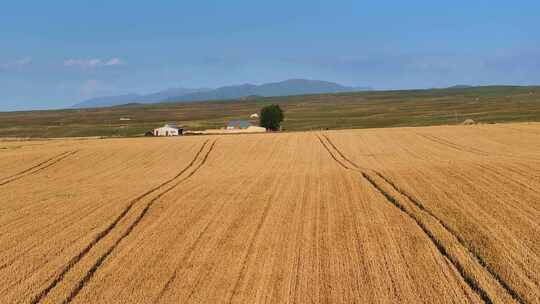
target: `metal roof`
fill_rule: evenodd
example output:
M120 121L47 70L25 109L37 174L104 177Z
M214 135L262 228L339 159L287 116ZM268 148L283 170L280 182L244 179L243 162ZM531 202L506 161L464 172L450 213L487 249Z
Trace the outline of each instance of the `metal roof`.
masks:
M229 121L227 125L229 127L231 127L243 129L247 128L252 125L251 124L249 121L241 120L232 120L234 121Z
M168 123L166 124L162 127L177 128L178 130L179 126L178 128L177 124L173 123Z

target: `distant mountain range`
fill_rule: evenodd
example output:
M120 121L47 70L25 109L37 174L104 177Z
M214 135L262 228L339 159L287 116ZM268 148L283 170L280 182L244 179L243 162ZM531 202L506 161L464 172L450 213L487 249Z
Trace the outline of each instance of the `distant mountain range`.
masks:
M316 80L296 79L290 79L285 81L259 85L247 84L227 86L214 89L206 88L193 89L183 88L178 88L170 89L147 95L131 94L112 96L107 96L90 99L74 105L73 108L89 108L115 106L132 103L146 103L183 102L236 99L253 96L259 96L266 97L310 94L333 93L372 90L368 87L350 87L341 85L336 83Z
M202 92L211 91L212 89L203 88L199 89L173 88L174 89L169 89L155 93L145 95L133 94L129 94L113 96L106 96L89 99L74 105L73 108L83 108L104 107L121 105L131 103L156 103L180 96Z
M473 88L473 86L469 85L456 85L448 87L448 89L462 89Z

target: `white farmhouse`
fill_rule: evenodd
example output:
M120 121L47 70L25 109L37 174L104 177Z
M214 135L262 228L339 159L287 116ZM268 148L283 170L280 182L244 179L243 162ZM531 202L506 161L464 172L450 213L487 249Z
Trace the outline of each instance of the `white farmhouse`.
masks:
M183 134L183 129L178 127L174 124L167 124L162 127L154 129L153 134L155 136L178 136Z

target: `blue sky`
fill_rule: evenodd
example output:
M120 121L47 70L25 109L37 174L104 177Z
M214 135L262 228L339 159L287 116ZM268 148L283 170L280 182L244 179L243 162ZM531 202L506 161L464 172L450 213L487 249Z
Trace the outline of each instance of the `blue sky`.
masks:
M81 100L97 96L133 93L149 93L172 87L209 87L245 83L261 83L294 78L305 78L335 81L346 85L369 86L379 89L394 89L440 87L458 84L540 84L540 32L538 28L539 1L340 1L289 0L259 1L236 0L220 1L62 1L20 1L2 3L0 14L0 111L67 107Z

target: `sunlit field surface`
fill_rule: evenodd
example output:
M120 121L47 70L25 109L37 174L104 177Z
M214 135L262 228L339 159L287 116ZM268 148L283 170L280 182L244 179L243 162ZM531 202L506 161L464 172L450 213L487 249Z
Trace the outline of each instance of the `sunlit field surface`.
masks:
M247 135L117 139L74 139L0 142L0 303L540 303L540 124L489 125L350 130Z

